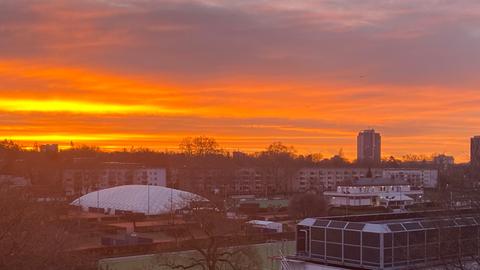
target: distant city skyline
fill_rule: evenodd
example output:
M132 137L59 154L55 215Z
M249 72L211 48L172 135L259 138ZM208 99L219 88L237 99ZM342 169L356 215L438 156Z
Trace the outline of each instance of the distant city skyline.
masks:
M358 132L356 137L353 154L350 149L342 147L337 151L330 152L314 151L299 149L293 145L282 142L285 145L294 147L297 154L322 154L325 159L339 154L341 152L349 161L361 160L364 155L363 163L370 163L374 164L379 162L379 159L386 158L393 156L400 159L405 155L423 155L429 158L435 156L450 156L455 157L448 152L416 153L415 151L403 153L402 155L394 155L383 152L382 138L381 134L374 129L366 129ZM93 146L98 147L103 151L114 151L147 148L158 151L180 151L179 144L171 145L164 144L159 147L150 147L142 144L134 145L105 146L97 143L89 144L83 141L59 143L59 141L47 141L53 144L38 144L38 141L32 142L28 142L32 145L22 145L20 140L20 145L25 149L35 149L42 152L49 151L56 151L64 149L68 149L74 146ZM480 160L480 136L474 136L470 138L470 151L468 156L464 161L462 158L456 162L470 162ZM219 147L232 153L238 151L246 153L253 153L265 150L268 145L277 141L272 141L258 148L248 148L230 147L223 145L221 140L218 142L218 138L212 137L220 144ZM7 140L12 140L12 138L4 138ZM195 137L195 134L190 137Z
M26 1L1 1L0 7L0 137L14 140L24 145L59 143L61 147L68 146L70 141L110 149L145 147L161 150L175 149L183 137L203 135L216 138L223 147L230 150L259 151L275 140L293 146L301 153L322 153L326 156L335 155L341 148L350 161L356 157L356 133L364 128L374 128L382 132L382 156L416 154L448 153L461 163L470 160L470 137L480 134L480 75L480 34L478 29L480 2L472 0L457 2L429 0L399 1L294 1L280 0L252 1L196 0L135 1L130 0L94 1Z

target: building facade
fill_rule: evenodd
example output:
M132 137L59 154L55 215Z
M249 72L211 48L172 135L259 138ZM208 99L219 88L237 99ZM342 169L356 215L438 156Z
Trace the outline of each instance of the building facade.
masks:
M294 182L294 176L298 169L289 170L284 168L241 167L239 168L211 168L191 167L189 168L173 168L169 170L169 179L170 185L180 189L202 194L251 194L265 196L292 192L292 186Z
M231 181L232 183L233 176L231 171L226 169L220 168L184 167L186 168L171 168L169 171L169 186L180 189L200 194L224 194L225 192L230 193L232 188Z
M40 145L39 150L40 152L47 153L57 153L59 151L59 147L58 144L42 144L44 145Z
M434 169L418 169L398 168L394 169L386 168L315 168L303 168L297 171L293 178L292 191L295 192L304 192L312 190L317 191L335 191L340 184L350 183L355 180L368 177L373 178L382 178L405 181L414 188L436 188L438 183L438 170Z
M438 168L442 170L446 170L447 169L455 164L455 160L453 156L449 156L444 154L441 154L434 157L432 163Z
M308 218L297 224L297 255L283 260L282 269L308 270L324 269L328 266L343 269L446 269L453 268L460 263L464 269L477 269L478 265L480 241L480 218L474 209L465 209L452 212L451 210L409 213L386 214L340 217Z
M470 151L470 165L476 168L480 168L480 136L475 136L471 138Z
M381 160L381 137L379 133L376 133L374 129L369 130L365 130L359 133L357 137L357 161L361 164L379 164Z
M383 173L382 177L384 178L396 180L401 180L405 181L410 185L414 187L421 188L436 188L438 184L438 170L434 169L417 169L399 168L397 169L387 168L383 169Z
M338 168L310 167L288 169L284 168L273 169L258 167L228 168L173 168L169 170L169 186L201 194L227 194L234 195L249 194L263 196L269 196L278 194L297 193L312 191L319 193L326 191L335 191L339 185L351 183L355 180L368 177L373 178L384 178L405 181L414 188L435 188L437 184L438 174L437 170L425 169L407 169L399 168L395 169L375 168L356 168L352 167Z
M365 178L363 179L356 180L351 184L337 186L336 191L325 191L324 195L329 201L330 205L336 206L371 207L381 206L395 208L403 208L407 205L422 201L423 195L423 189L414 188L404 181L379 178Z
M233 181L232 192L238 194L254 194L266 196L283 193L290 193L293 189L293 177L297 170L290 170L283 168L272 169L270 168L261 168L252 167L248 168L240 168L235 171Z
M26 187L31 186L31 182L30 179L27 178L22 176L12 175L0 175L0 187L6 186L7 187Z
M293 192L305 192L310 190L314 190L322 192L327 190L334 191L340 183L351 182L360 178L366 178L370 172L372 178L377 178L382 177L383 173L382 169L376 168L371 169L367 168L302 168L295 174L293 183Z
M106 162L96 167L86 166L74 166L63 171L62 176L65 194L68 196L78 195L82 195L96 190L123 185L129 185L136 184L160 186L166 186L167 176L165 168L149 168L140 164L132 163Z
M413 169L355 168L350 167L342 168L331 168L309 167L288 170L283 168L274 170L258 167L245 167L232 169L218 168L173 168L168 171L169 179L168 186L201 194L225 194L234 195L248 194L264 196L269 196L278 194L297 193L312 191L320 192L327 191L335 191L339 185L352 182L357 179L368 177L375 178L385 178L405 181L414 188L435 188L438 180L438 171L430 169Z

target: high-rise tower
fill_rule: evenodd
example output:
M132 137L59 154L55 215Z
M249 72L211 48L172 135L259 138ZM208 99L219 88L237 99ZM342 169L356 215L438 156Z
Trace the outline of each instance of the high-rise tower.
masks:
M376 164L380 163L381 159L381 137L379 133L376 133L374 129L366 130L362 131L358 134L357 141L357 162L365 164Z

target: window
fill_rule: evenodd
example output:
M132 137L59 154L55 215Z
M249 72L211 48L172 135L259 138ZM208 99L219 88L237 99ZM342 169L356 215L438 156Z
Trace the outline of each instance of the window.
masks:
M323 241L325 240L325 230L324 228L320 228L312 227L311 230L312 236L312 240L316 240Z
M440 231L440 235L441 241L445 241L456 240L459 238L459 228L441 228Z
M402 225L400 224L389 224L386 226L388 226L390 230L394 232L399 231L404 231L404 229Z
M360 247L354 246L345 245L344 248L344 258L349 260L353 260L360 261Z
M348 230L344 231L344 243L347 244L360 245L361 233L360 231L346 231Z
M418 246L410 246L409 249L409 254L410 260L424 260L425 256L425 247L424 245L420 245Z
M406 246L407 244L407 234L406 232L402 232L400 233L394 233L394 245L395 247L402 246Z
M402 262L407 260L407 256L408 252L407 253L407 248L403 247L401 248L394 248L394 256L393 254L394 259L394 263Z
M419 223L403 223L404 227L408 230L418 230L422 229L422 228Z
M409 245L415 245L424 244L425 242L425 231L411 231L413 232L409 232Z
M364 228L365 224L361 223L357 223L351 222L347 225L346 229L358 230L362 230Z
M457 256L459 250L459 246L457 241L452 241L448 242L442 242L440 246L440 255L443 257L452 257Z
M343 258L342 257L342 245L338 244L327 243L326 250L327 254L326 252L327 257Z
M431 230L427 230L426 233L426 241L429 243L434 243L438 242L439 238L438 233L438 229L435 229Z
M362 235L362 244L363 246L378 247L380 246L380 235L376 233L363 232Z
M320 256L324 256L325 250L325 242L313 241L311 243L311 253Z
M477 238L477 228L473 226L468 226L466 227L462 227L461 230L461 236L460 234L461 239L466 239Z
M427 245L426 248L426 257L430 259L434 259L438 258L439 254L439 248L438 244L433 244L435 245Z
M392 240L393 238L391 233L385 233L384 236L384 246L385 248L390 247L392 247Z
M391 249L384 249L384 262L387 266L387 264L391 264L393 259L393 250Z
M327 229L327 233L326 234L327 238L327 242L331 242L342 243L342 230L332 229Z
M363 247L362 252L362 260L365 261L370 262L374 262L379 263L380 261L380 253L379 249Z
M323 227L327 226L328 225L330 221L326 220L322 220L320 219L315 221L314 226Z
M462 256L474 255L477 254L478 245L477 243L477 239L470 239L468 240L462 240L460 246Z
M347 224L346 222L336 221L332 221L328 226L328 227L333 228L343 228L341 229L345 228L346 224Z
M307 239L307 235L305 235L309 232L306 232L307 228L303 226L298 226L297 233L297 253L300 254L304 254L308 251L306 249Z

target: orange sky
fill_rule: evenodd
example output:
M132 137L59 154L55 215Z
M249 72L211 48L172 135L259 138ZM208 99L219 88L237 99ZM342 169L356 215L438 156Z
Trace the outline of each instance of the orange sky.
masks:
M97 1L26 1L0 1L0 137L16 140L25 146L45 142L66 145L71 141L113 149L133 146L175 150L183 136L212 135L228 150L259 151L275 140L294 146L301 153L322 153L327 156L337 153L342 148L347 157L354 159L356 135L360 129L373 128L382 133L382 156L392 155L445 153L454 155L459 162L469 159L469 137L480 133L480 31L480 5L476 0L452 4L435 0L401 1L350 1L336 0L314 1L252 1L200 0L133 1L125 0Z

